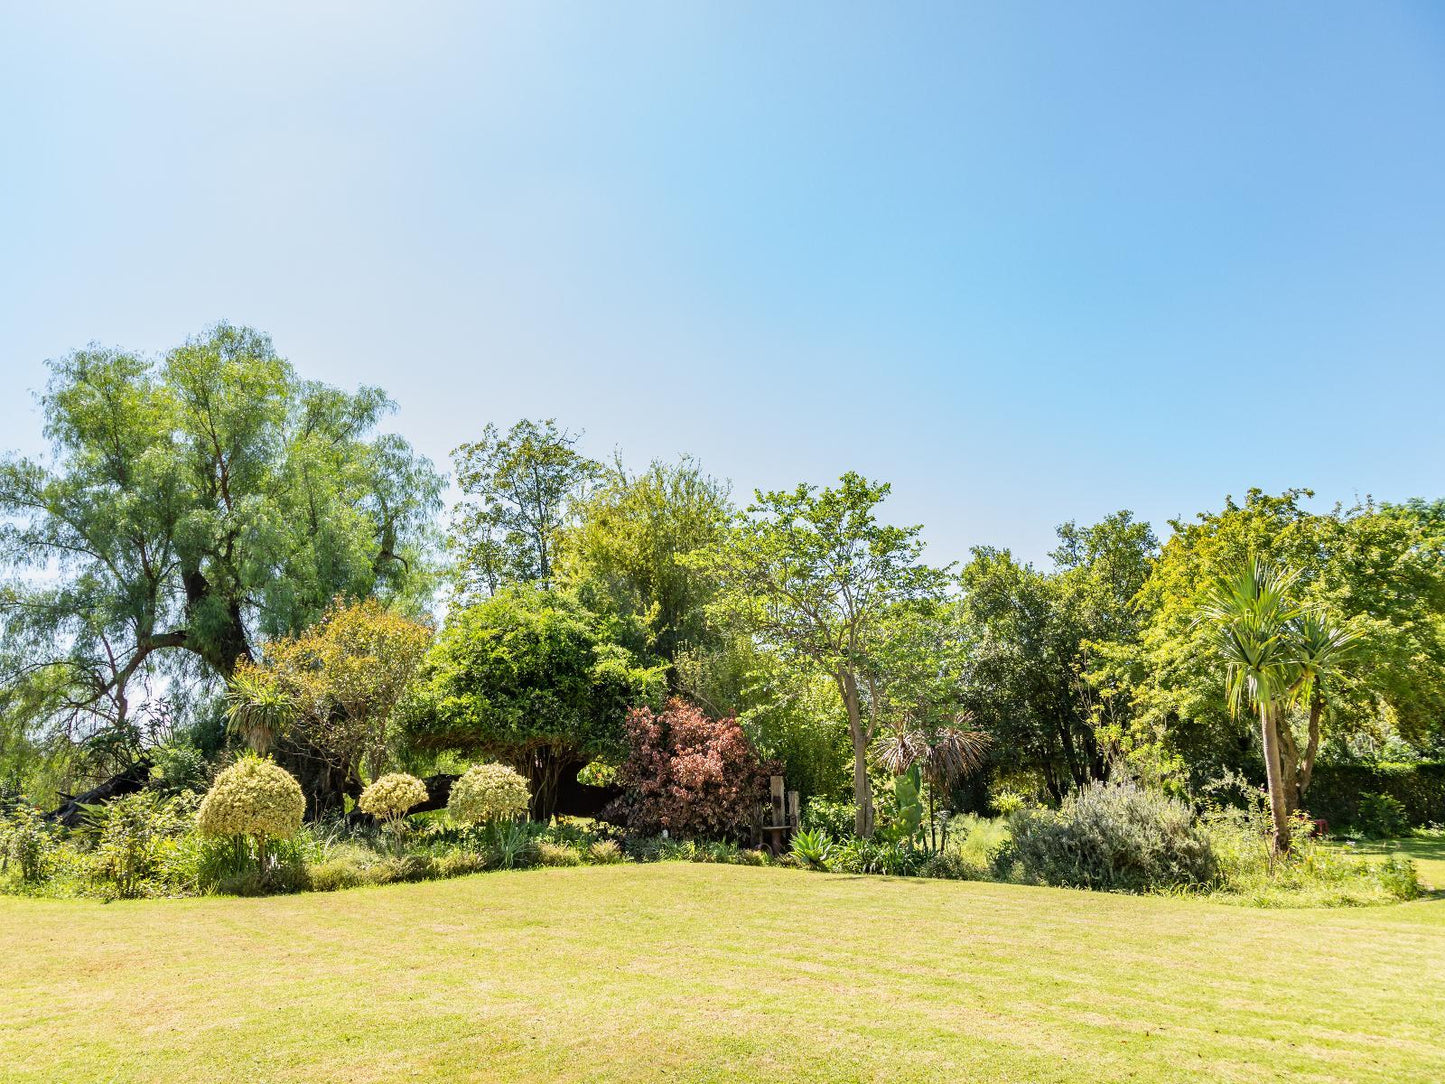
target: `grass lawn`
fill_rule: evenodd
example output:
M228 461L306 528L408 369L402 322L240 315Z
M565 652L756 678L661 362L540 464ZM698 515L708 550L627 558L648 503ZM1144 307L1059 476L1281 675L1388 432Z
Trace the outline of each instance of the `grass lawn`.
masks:
M1445 900L1352 910L1264 911L1195 901L969 883L822 875L779 869L673 863L526 871L326 894L247 900L230 898L112 903L0 898L0 1081L31 1081L739 1081L1352 1081L1445 1080Z
M1375 843L1363 843L1355 845L1353 849L1358 853L1374 855L1402 854L1413 859L1416 864L1422 886L1439 891L1445 891L1445 837L1439 836L1411 837Z

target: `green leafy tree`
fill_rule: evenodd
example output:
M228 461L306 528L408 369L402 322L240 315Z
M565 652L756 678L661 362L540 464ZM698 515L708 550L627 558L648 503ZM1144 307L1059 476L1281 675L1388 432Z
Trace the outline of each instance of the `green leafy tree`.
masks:
M982 730L990 735L1002 768L1035 775L1056 802L1072 789L1108 776L1110 766L1106 748L1095 729L1079 671L1084 637L1065 605L1059 578L1016 561L1008 551L979 547L959 574L962 596L957 606L966 641L965 706Z
M715 545L726 531L732 512L727 486L704 473L694 460L684 459L672 464L655 462L642 474L631 474L619 463L608 471L600 485L578 504L576 522L561 532L557 549L562 581L582 592L590 592L615 612L644 618L648 623L657 655L674 662L682 649L716 649L720 636L708 625L705 610L715 586L700 569L681 560L686 554Z
M503 435L495 425L488 424L479 440L460 445L453 453L457 483L465 496L454 513L450 543L456 555L458 584L463 595L494 594L506 584L537 581L547 586L553 582L558 535L573 519L575 506L602 468L576 450L577 437L556 425L552 418L539 422L523 419Z
M53 453L46 462L13 456L0 463L0 556L6 572L0 592L0 679L14 698L23 686L28 730L78 737L81 730L124 729L149 680L163 673L172 684L187 678L227 677L269 637L297 631L316 619L334 595L380 595L419 607L431 591L427 557L442 481L401 439L375 433L391 404L378 388L351 393L299 378L262 333L221 323L156 360L117 350L89 348L55 362L41 404Z
M1278 496L1252 489L1243 502L1227 501L1222 509L1177 522L1136 601L1141 626L1136 644L1118 647L1106 663L1127 690L1132 715L1124 742L1134 753L1185 764L1195 784L1226 770L1258 771L1258 738L1230 714L1212 631L1196 619L1211 586L1255 557L1271 566L1295 571L1294 602L1328 629L1349 629L1348 658L1322 640L1320 663L1306 702L1291 702L1278 721L1286 758L1296 749L1293 804L1304 805L1315 755L1349 756L1398 740L1427 751L1440 740L1445 709L1445 529L1430 505L1362 505L1315 514L1302 506L1309 492L1292 489Z
M400 702L409 691L433 636L430 628L370 599L348 604L338 601L309 629L295 637L279 637L269 642L260 663L242 663L230 685L231 720L248 734L253 746L276 744L282 756L305 782L313 814L339 807L342 794L360 795L365 780L378 780L392 760L394 750L393 717Z
M867 838L874 830L874 810L866 757L881 718L867 707L881 702L875 697L865 703L865 687L882 679L877 657L889 613L902 602L934 596L942 587L947 575L922 564L918 527L895 527L878 523L875 510L891 488L849 472L835 489L802 485L793 491L759 492L742 521L729 531L722 543L689 559L718 582L717 610L761 639L785 658L833 680L846 713L853 750L856 832Z
M570 594L533 586L514 586L451 614L424 666L421 685L406 714L407 737L416 749L490 756L511 765L531 783L534 818L546 821L555 809L557 786L565 771L575 772L596 756L619 757L623 750L623 723L630 706L660 703L666 687L662 666L648 666L621 643L634 635L613 621L591 613Z

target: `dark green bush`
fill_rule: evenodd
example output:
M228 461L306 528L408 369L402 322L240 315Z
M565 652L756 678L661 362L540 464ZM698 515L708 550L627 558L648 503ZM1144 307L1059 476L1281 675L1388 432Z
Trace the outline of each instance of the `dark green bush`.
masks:
M1354 819L1350 824L1354 829L1368 838L1383 839L1393 838L1405 834L1409 827L1404 804L1392 795L1380 793L1366 793L1359 796Z
M829 800L815 797L804 803L801 819L801 827L807 830L824 833L836 840L854 836L856 807L854 802Z
M957 880L979 880L984 878L985 874L984 868L975 863L969 861L961 854L952 849L928 854L919 865L918 875L924 877Z
M1383 762L1371 765L1325 763L1316 765L1305 803L1312 817L1325 819L1333 826L1358 825L1359 802L1368 794L1387 794L1402 804L1407 825L1416 827L1434 823L1445 823L1445 762L1396 763Z
M1207 835L1185 803L1130 782L1090 784L1067 797L1059 811L1020 809L1009 820L1011 838L994 859L993 867L996 877L1028 883L1113 890L1139 891L1168 886L1208 884L1215 876L1216 866Z

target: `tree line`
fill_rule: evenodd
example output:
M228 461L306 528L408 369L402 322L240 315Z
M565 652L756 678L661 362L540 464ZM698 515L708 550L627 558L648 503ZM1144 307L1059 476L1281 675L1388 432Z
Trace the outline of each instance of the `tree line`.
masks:
M1053 799L1121 772L1167 789L1197 790L1235 774L1263 782L1265 760L1257 718L1230 707L1242 670L1221 651L1221 585L1251 561L1288 572L1290 628L1306 617L1350 641L1338 664L1315 668L1305 698L1281 698L1272 708L1282 802L1305 809L1315 761L1434 757L1445 734L1445 501L1307 509L1308 490L1250 493L1171 527L1165 542L1125 510L1090 525L1064 523L1044 568L983 545L955 565L929 562L917 527L887 521L888 484L845 472L836 484L757 493L744 502L690 457L638 469L589 457L581 436L548 419L488 427L453 453L460 502L444 517L442 473L381 424L393 404L379 388L349 392L302 378L260 332L219 324L157 358L92 347L55 362L41 404L51 455L0 462L0 785L32 795L67 793L154 752L184 749L215 763L239 740L291 761L316 812L336 807L394 762L421 769L480 752L507 761L528 777L543 814L564 778L616 769L627 709L680 697L715 717L735 715L761 757L777 762L805 795L852 801L857 833L869 835L887 765L940 765L966 753L989 767L973 780L944 772L933 787L959 810L986 802L984 786Z

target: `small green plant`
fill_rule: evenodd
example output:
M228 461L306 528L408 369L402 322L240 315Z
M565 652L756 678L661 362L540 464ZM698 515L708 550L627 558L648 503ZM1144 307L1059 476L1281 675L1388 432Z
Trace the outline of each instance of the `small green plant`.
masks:
M589 861L598 864L612 864L624 861L622 850L617 841L610 839L603 839L592 842L587 849L587 857Z
M1422 891L1415 862L1404 855L1392 854L1383 861L1374 865L1374 872L1383 890L1390 896L1399 900L1409 900L1418 898Z
M556 867L578 866L582 864L583 858L582 853L576 848L568 844L555 842L548 840L539 840L536 845L537 859L540 865Z
M990 804L994 811L1005 818L1029 806L1029 800L1023 795L1013 790L1002 790L993 795Z
M833 853L834 847L832 841L826 832L803 830L794 835L791 842L791 855L801 865L808 868L825 869Z
M910 769L894 778L894 810L890 828L894 838L910 845L920 841L922 836L923 815L921 769L915 763Z
M1355 827L1360 834L1368 838L1379 839L1395 838L1405 834L1409 827L1405 806L1393 796L1382 793L1365 793L1360 795L1357 810Z
M488 823L486 831L486 848L489 864L495 868L511 869L521 864L526 856L533 850L533 838L526 824L513 821L495 820Z
M27 804L21 804L0 822L0 870L15 868L22 882L29 884L38 883L44 879L48 859L55 846L52 831L37 809Z

